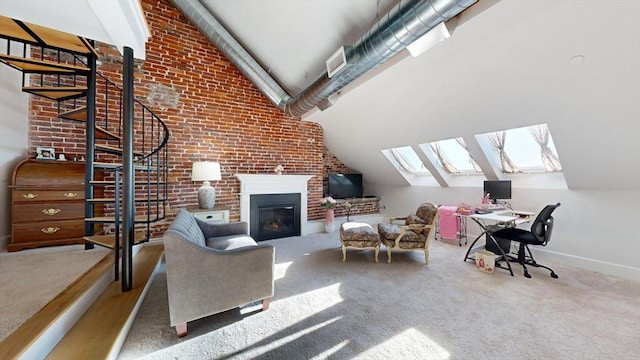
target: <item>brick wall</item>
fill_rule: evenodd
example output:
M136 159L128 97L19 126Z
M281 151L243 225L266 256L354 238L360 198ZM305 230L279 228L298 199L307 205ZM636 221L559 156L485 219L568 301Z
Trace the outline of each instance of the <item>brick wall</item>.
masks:
M231 221L239 219L239 182L233 175L237 173L272 173L277 164L285 165L284 174L311 174L315 176L308 182L309 198L308 220L323 219L324 211L317 205L323 194L323 180L328 172L345 172L346 167L324 149L322 129L319 124L302 121L286 115L266 98L194 27L166 0L143 0L142 5L152 34L146 48L147 58L144 62L137 61L135 68L135 98L150 106L167 125L171 133L169 148L169 211L165 224L158 224L156 234L163 229L180 207L197 204L197 189L201 184L190 181L191 163L204 160L216 161L221 164L222 180L211 183L217 189L217 204L229 206ZM64 152L69 159L84 156L84 124L57 119L57 109L52 101L33 96L31 105L30 145L33 150L36 146L56 147L57 152ZM121 56L108 46L98 45L101 64L98 71L116 83L121 83ZM178 96L158 105L158 98L149 98L158 95L158 88L161 95Z

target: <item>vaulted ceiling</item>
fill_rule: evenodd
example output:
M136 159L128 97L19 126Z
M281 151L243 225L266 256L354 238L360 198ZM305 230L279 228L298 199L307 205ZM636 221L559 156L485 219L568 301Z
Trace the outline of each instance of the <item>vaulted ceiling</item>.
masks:
M402 185L406 183L382 154L381 149L433 141L543 123L549 124L563 165L565 178L570 189L613 189L640 190L640 143L637 139L640 115L640 1L612 0L591 1L481 0L459 16L451 37L417 58L402 53L373 74L342 91L334 105L323 111L310 111L302 119L321 123L325 132L325 144L348 166L364 173L367 182ZM325 60L341 45L354 43L395 1L241 1L203 0L203 4L292 95L303 89L325 70Z
M365 182L399 185L407 184L382 154L380 149L459 137L471 138L476 134L542 123L548 123L557 148L569 189L640 190L640 121L640 0L549 1L525 0L480 0L458 17L451 37L417 58L402 53L341 91L334 104L323 111L313 110L302 116L303 120L313 121L323 125L326 146L351 168L365 174ZM325 71L325 60L340 46L353 44L396 2L392 0L276 0L254 1L201 0L203 4L291 96L295 96ZM0 4L0 14L4 12L18 0ZM89 37L96 30L87 30L77 34ZM34 0L24 0L19 3L33 4ZM64 15L58 21L69 23ZM46 4L65 3L51 0ZM90 6L96 0L85 0ZM80 26L95 26L87 22Z

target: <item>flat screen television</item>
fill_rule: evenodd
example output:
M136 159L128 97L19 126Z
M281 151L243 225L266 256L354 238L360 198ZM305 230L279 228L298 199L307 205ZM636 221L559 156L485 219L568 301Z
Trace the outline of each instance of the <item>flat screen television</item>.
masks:
M363 193L362 174L346 174L332 173L328 175L328 191L329 195L336 199L351 198L359 198L363 197Z
M502 200L511 199L511 180L498 180L496 181L484 181L484 194L489 193L489 199L494 203L496 203L496 200Z

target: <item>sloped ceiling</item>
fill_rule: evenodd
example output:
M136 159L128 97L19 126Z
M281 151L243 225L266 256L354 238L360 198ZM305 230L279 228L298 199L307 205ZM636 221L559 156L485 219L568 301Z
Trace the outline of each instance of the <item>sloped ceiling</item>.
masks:
M304 120L317 122L323 126L326 145L349 167L364 173L366 183L405 185L405 181L380 153L383 149L548 122L562 163L567 184L570 189L640 190L640 39L640 0L574 0L552 1L526 0L480 0L472 8L462 13L451 38L415 59L402 54L378 71L344 90L334 105L324 111L313 111L303 116ZM305 88L323 72L326 60L340 45L353 43L396 2L392 0L264 0L200 0L292 96ZM148 36L145 24L127 26L124 30L132 40L119 40L115 32L105 34L105 28L120 27L127 16L112 15L129 11L117 10L109 15L96 8L109 3L121 8L138 2L129 1L75 0L73 12L66 0L11 0L0 2L1 14L118 45ZM584 57L584 62L574 63L570 60L577 55Z
M640 129L640 40L640 1L549 1L521 0L481 1L473 7L482 8L482 13L464 12L451 38L417 58L404 56L383 71L343 93L332 107L302 116L305 120L317 122L323 126L326 144L347 166L364 173L366 182L403 185L405 181L379 152L383 149L542 123L549 124L562 164L569 189L640 190L640 142L636 140ZM340 44L349 44L359 37L382 11L374 1L339 2L335 1L242 1L204 0L204 4L273 75L293 95L314 79L323 69L325 60ZM573 63L574 56L584 56L584 62Z

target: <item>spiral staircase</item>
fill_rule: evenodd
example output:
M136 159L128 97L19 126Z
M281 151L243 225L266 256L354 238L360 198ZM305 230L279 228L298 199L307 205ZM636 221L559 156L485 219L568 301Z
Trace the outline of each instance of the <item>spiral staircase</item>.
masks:
M123 83L119 85L96 71L97 55L92 42L84 38L28 23L0 16L0 39L4 40L0 61L5 64L22 72L22 91L50 99L60 120L84 123L86 140L85 156L85 247L90 248L96 245L112 249L115 253L114 277L116 281L122 277L122 292L130 290L132 281L132 247L150 240L152 233L152 224L165 218L167 200L168 148L169 130L162 120L133 96L133 58L130 49L125 48L122 73Z

